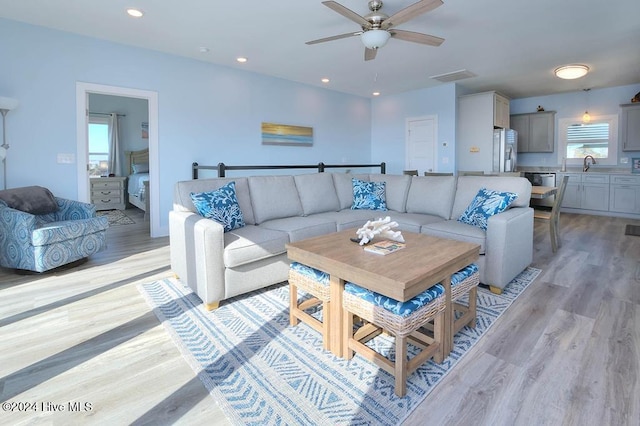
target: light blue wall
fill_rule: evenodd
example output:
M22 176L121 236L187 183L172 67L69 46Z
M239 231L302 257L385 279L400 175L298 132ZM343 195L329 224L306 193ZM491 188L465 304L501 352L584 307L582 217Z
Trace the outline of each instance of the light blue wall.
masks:
M539 104L547 111L556 111L556 125L555 148L554 153L523 153L518 156L519 165L527 166L559 167L558 154L558 120L565 118L581 118L587 108L592 116L620 114L620 104L628 104L633 96L640 91L640 84L600 89L594 89L589 91L588 95L583 91L536 97L516 99L510 102L510 114L535 112ZM623 157L638 156L639 152L623 152L619 143L618 152L618 161ZM630 164L619 164L619 168L629 168Z
M57 164L57 153L76 153L76 81L158 92L159 122L160 225L166 234L168 227L167 214L171 207L174 182L191 178L190 163L271 164L333 162L367 163L371 161L371 107L368 99L202 62L0 19L0 59L0 95L19 99L19 107L7 115L7 135L11 147L8 158L8 186L46 185L58 196L77 198L77 164ZM263 121L309 126L314 128L314 144L311 148L261 145L260 126Z
M399 174L405 169L406 153L405 145L406 141L406 119L430 115L438 115L438 153L437 166L439 172L453 172L455 168L455 144L457 87L453 82L431 88L418 90L377 98L372 101L372 127L371 148L372 162L386 161L388 173ZM447 163L442 162L444 158L448 159Z

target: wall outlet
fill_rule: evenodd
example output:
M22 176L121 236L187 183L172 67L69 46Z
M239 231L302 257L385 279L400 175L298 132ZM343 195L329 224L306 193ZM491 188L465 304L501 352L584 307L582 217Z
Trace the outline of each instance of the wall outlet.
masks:
M61 153L57 154L57 163L60 164L71 164L75 163L75 154L71 153Z
M447 157L442 157L442 163L444 164L448 164L449 162L449 158Z
M620 159L620 163L623 164L628 164L629 162L629 158L627 157L623 157Z

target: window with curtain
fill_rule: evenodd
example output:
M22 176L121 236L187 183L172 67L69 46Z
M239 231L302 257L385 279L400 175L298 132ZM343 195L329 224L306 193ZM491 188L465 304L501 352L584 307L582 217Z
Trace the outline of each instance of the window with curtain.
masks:
M88 128L88 151L89 173L89 177L98 177L108 173L109 147L109 122L108 117L96 116L90 116Z
M590 155L596 159L598 164L611 165L617 164L617 116L609 116L595 117L588 123L584 123L580 120L574 119L563 119L559 120L559 133L560 143L559 156L566 158L567 164L577 165L582 163L585 156Z

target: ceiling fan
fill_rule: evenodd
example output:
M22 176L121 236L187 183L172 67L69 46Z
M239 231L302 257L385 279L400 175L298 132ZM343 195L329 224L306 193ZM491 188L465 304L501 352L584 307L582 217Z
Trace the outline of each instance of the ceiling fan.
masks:
M316 44L359 35L365 47L365 61L374 59L379 48L384 46L391 37L401 40L433 46L439 46L444 40L443 38L416 32L395 29L394 27L442 5L442 0L421 0L409 6L390 16L380 11L384 3L380 0L372 0L367 4L371 12L364 16L359 15L346 7L334 1L323 1L322 4L360 25L363 30L305 42L308 45Z

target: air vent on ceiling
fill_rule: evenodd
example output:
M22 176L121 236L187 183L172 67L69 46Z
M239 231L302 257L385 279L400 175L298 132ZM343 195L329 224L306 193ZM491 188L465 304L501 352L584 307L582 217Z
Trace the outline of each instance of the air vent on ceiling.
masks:
M428 77L437 80L444 83L474 77L477 75L467 70L463 69L464 70L460 70L448 73L432 76Z

